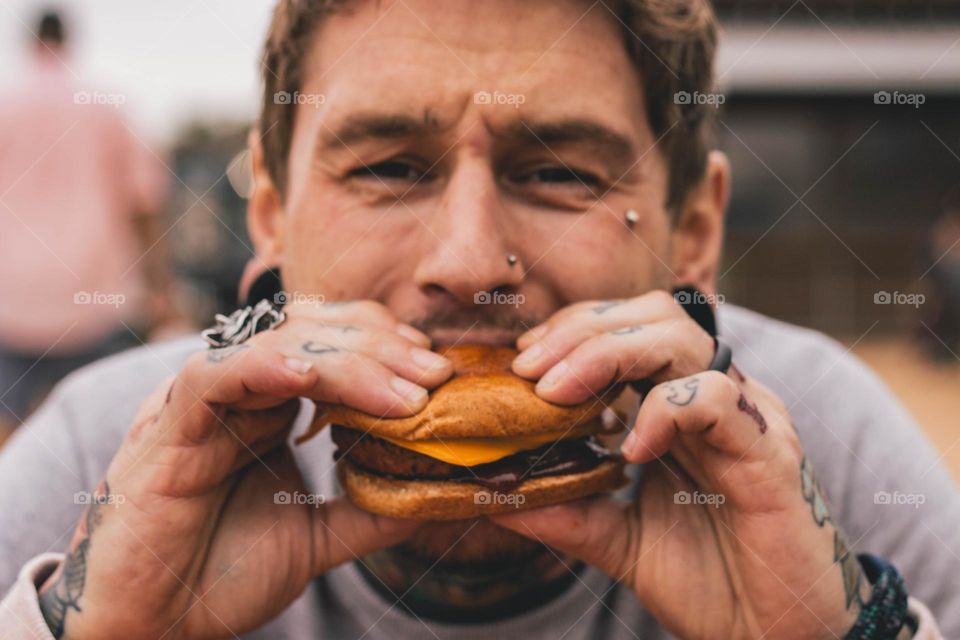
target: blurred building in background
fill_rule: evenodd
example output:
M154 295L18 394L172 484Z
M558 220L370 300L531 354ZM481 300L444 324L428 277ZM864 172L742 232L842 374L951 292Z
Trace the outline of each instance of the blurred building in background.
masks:
M724 102L719 112L718 142L732 160L734 189L728 216L728 238L720 286L727 299L779 318L855 339L875 323L876 333L926 333L921 321L937 315L932 269L944 252L931 255L930 230L943 213L945 195L960 182L960 3L937 0L916 2L805 0L770 2L716 1L724 28L718 75Z

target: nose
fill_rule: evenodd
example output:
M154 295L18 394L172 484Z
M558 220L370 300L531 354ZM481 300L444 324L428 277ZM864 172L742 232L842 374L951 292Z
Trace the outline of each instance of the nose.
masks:
M470 163L462 163L451 175L437 208L429 214L425 236L426 249L414 273L416 284L429 295L446 294L464 305L473 304L483 292L511 293L518 289L523 279L523 262L513 245L510 235L510 222L502 205L492 171L479 158Z

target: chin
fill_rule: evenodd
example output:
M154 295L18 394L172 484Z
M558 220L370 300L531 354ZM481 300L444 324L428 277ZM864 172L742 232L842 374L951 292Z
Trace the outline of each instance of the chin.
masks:
M402 546L420 558L443 565L501 564L525 559L546 549L541 543L499 526L485 518L429 522Z

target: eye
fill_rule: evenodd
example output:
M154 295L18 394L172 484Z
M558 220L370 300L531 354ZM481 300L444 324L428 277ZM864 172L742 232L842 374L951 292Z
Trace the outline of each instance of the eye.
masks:
M545 167L524 175L518 176L512 179L517 183L540 184L550 184L567 185L581 188L585 186L595 190L599 186L600 182L598 178L592 174L561 166Z
M392 180L401 180L415 182L424 179L424 174L409 164L397 161L387 161L371 165L365 165L351 171L349 175L353 177L379 179L383 181Z

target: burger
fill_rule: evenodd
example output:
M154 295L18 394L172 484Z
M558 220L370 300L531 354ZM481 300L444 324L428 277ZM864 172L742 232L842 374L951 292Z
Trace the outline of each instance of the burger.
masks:
M577 405L559 406L537 397L534 383L511 373L511 363L518 351L509 348L471 345L446 347L438 351L453 363L453 376L431 392L426 406L418 414L403 418L382 418L342 405L320 404L311 428L298 442L304 442L330 423L339 480L350 500L363 509L378 514L422 520L455 520L558 503L617 488L626 481L621 457L602 446L598 438L611 430L605 427L602 412L619 395L623 385L612 386L599 395Z

